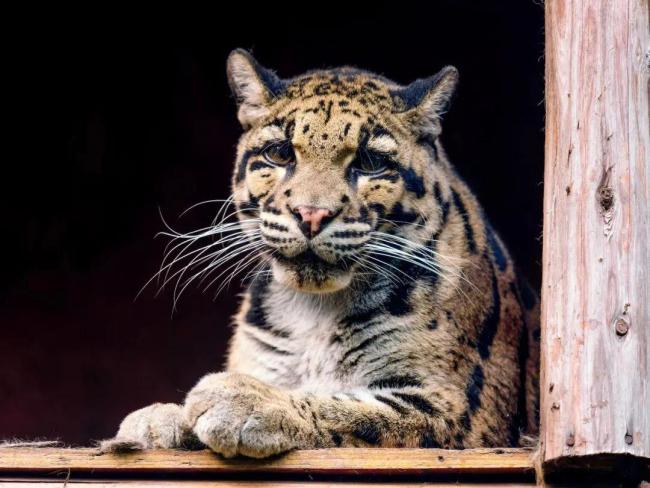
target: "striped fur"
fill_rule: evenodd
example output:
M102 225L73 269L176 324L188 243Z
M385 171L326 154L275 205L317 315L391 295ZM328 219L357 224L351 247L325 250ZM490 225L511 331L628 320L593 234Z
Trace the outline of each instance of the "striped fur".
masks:
M520 432L536 433L538 337L536 296L519 280L506 248L487 221L474 195L450 165L439 139L441 119L456 84L457 70L448 67L433 77L403 87L375 74L350 68L316 71L285 81L259 65L248 53L237 49L229 58L229 80L239 104L239 118L245 130L239 142L233 177L234 202L242 219L255 219L263 244L259 257L269 263L269 272L257 275L245 293L229 351L226 372L206 375L188 395L182 408L147 408L127 416L116 439L104 442L104 450L114 450L127 441L143 447L174 447L192 436L221 454L264 457L291 449L342 446L388 446L458 448L517 445ZM292 210L300 204L329 208L334 216L314 238L307 238Z

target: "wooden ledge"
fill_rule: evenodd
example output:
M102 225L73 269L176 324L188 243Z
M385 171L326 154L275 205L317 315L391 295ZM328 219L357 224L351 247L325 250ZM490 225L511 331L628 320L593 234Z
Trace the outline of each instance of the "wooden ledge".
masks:
M244 473L307 476L311 474L341 476L381 476L466 475L496 474L509 475L529 475L533 472L532 449L479 449L457 450L427 449L376 449L348 448L294 451L279 457L264 460L244 459L225 459L209 451L153 450L118 455L114 454L99 454L96 449L26 448L0 448L0 478L5 478L9 475L40 476L58 473L99 475L103 477L116 477L136 475L141 478L158 474L167 475L173 474L184 477L210 474L211 477Z

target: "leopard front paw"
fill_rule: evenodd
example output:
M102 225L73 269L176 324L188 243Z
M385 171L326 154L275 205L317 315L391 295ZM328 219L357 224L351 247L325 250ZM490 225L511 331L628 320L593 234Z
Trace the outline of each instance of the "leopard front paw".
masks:
M170 448L191 447L198 442L186 422L182 408L178 405L171 403L167 404L157 403L130 413L121 423L117 434L114 438L101 441L99 448L102 453L112 452L116 453L155 448Z
M231 373L219 373L205 376L187 396L184 409L187 421L200 441L215 451L226 457L241 455L257 458L266 457L300 447L306 447L313 435L313 426L299 415L291 403L288 393L269 386L249 376Z

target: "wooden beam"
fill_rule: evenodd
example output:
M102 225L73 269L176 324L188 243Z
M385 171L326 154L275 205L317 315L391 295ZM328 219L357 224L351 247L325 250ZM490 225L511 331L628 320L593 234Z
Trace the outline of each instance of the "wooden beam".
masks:
M349 482L314 482L270 481L183 481L175 480L171 481L157 480L89 480L68 480L64 486L85 486L89 488L173 488L179 487L184 488L322 488L356 488L360 487L379 488L404 488L408 487L419 488L444 488L452 486L456 488L530 488L535 483L500 483L496 484L488 483L431 483L413 482L399 483ZM51 480L6 480L0 479L0 488L7 486L11 488L61 488L63 482Z
M647 460L650 455L650 136L648 92L650 36L648 0L546 0L546 122L542 312L541 442L543 462L596 454L625 453Z
M6 473L36 475L56 472L91 473L98 475L115 475L132 474L145 475L171 473L179 475L260 473L269 474L295 474L305 476L311 474L344 475L375 475L379 476L443 474L531 474L533 470L532 451L527 449L470 449L461 451L436 449L367 449L359 448L308 450L294 451L280 457L264 460L257 460L244 458L226 459L209 451L153 450L121 455L111 454L99 454L96 449L12 448L0 450L0 477Z

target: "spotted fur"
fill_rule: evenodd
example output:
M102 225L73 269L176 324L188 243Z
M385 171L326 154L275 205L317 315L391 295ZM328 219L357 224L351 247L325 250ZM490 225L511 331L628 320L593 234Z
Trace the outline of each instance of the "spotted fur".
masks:
M249 233L261 236L260 263L268 263L269 269L255 276L244 295L228 357L226 372L206 375L188 395L182 408L160 406L135 412L125 419L117 438L103 444L106 451L135 443L141 447L175 447L194 435L207 446L227 456L239 454L262 457L291 449L342 446L384 446L461 448L516 445L521 431L534 435L537 428L537 371L539 336L536 295L519 279L505 246L487 220L474 195L450 165L440 141L441 120L457 82L457 70L449 66L432 77L401 86L381 76L352 68L314 71L287 81L259 65L246 51L236 50L229 56L228 73L244 132L239 142L232 183L235 206ZM310 236L294 210L302 204L327 209L331 213L318 234Z

